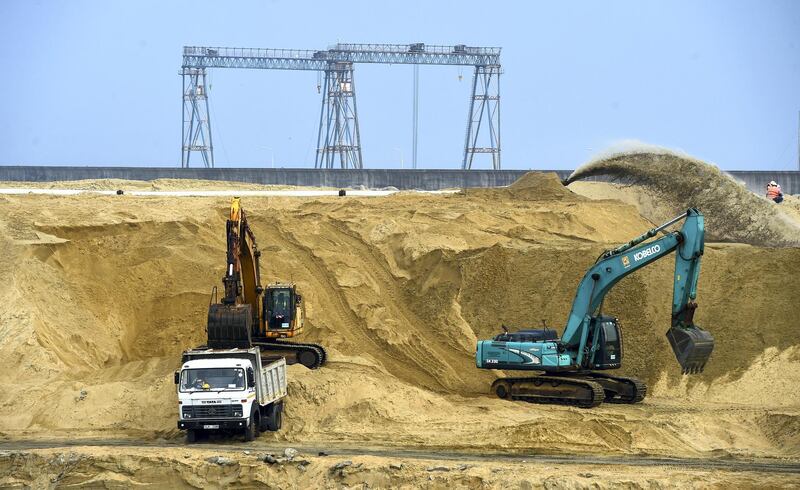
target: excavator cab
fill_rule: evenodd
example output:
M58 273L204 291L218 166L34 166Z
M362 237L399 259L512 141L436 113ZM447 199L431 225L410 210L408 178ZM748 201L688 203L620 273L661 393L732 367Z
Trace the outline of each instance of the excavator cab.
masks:
M607 369L615 369L620 368L623 354L622 347L622 333L619 326L617 318L603 316L593 317L591 332L589 342L594 344L594 354L591 361L591 368L600 370Z
M265 290L263 306L264 310L265 335L270 338L276 338L293 337L301 332L303 324L303 315L304 307L302 303L302 298L297 292L294 284L278 284L269 285Z

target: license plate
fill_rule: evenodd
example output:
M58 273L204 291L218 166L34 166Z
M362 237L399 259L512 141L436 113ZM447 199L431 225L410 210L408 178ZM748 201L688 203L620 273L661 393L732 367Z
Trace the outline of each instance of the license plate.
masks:
M203 425L203 429L219 429L219 425Z

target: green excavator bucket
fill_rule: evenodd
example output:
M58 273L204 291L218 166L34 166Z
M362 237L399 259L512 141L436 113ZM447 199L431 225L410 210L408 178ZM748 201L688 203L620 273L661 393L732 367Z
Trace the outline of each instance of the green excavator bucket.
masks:
M666 335L678 361L682 368L683 374L694 374L702 372L713 350L714 344L713 336L707 331L695 326L673 326L667 331Z

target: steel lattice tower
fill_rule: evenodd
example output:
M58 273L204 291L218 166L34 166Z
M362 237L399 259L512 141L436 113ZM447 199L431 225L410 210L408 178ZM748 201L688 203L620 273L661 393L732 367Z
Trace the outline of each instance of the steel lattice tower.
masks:
M500 104L499 79L501 72L501 65L476 65L475 69L465 142L464 158L462 164L462 169L471 169L475 153L487 153L492 155L492 167L495 171L500 169ZM488 135L488 145L486 145L486 137L483 138L484 146L478 146L481 129L485 124Z
M419 43L405 44L358 44L338 43L325 50L314 50L188 46L183 47L183 122L182 167L188 167L191 152L200 151L206 167L214 167L214 161L206 85L206 68L266 69L271 70L301 70L325 72L325 84L321 109L315 168L334 168L338 154L338 165L342 168L362 169L363 165L353 77L353 66L357 63L469 66L475 66L462 165L463 169L471 169L476 152L492 154L492 168L500 169L500 119L499 102L500 48L467 46L463 44L448 46ZM416 157L418 114L415 110L413 125L414 139L414 157ZM415 109L419 96L415 69Z
M188 68L184 67L182 71L183 87L183 127L182 150L182 167L189 168L191 152L200 152L205 168L214 168L213 147L210 126L210 115L209 111L205 68Z
M324 87L320 117L315 168L334 168L338 157L340 167L344 169L350 168L357 169L363 169L358 119L356 107L355 87L353 81L353 63L347 62L335 62L329 64L325 70Z

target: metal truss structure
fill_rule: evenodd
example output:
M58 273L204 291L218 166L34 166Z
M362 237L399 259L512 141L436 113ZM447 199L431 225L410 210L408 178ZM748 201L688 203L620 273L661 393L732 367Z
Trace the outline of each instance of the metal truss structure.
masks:
M210 115L208 107L208 100L205 68L183 68L182 72L183 88L183 120L182 143L182 167L188 169L192 152L199 152L206 168L214 168L214 159L210 125Z
M182 150L182 165L188 167L190 153L200 152L206 166L213 166L213 149L211 138L205 75L207 68L228 68L324 71L324 85L315 168L335 168L337 161L341 168L363 168L353 76L353 63L365 63L475 66L475 71L462 168L471 169L475 153L490 153L492 157L492 169L500 169L500 145L499 102L500 48L459 45L449 46L427 45L422 43L404 44L349 44L339 43L326 50L316 50L207 47L183 47L184 97L183 101L184 131ZM480 133L485 126L488 137L488 145L478 146Z
M484 153L491 154L492 162L492 169L500 170L500 112L499 77L501 73L501 67L497 65L483 65L475 67L475 72L473 78L473 87L467 126L464 155L461 169L471 169L475 153ZM478 146L481 127L484 120L488 130L483 133L488 133L488 145Z
M334 168L335 159L338 155L341 168L363 168L360 141L360 136L356 109L355 88L353 82L353 64L349 62L333 62L325 71L325 78L318 136L317 153L315 164L315 168ZM323 136L323 126L326 130Z

